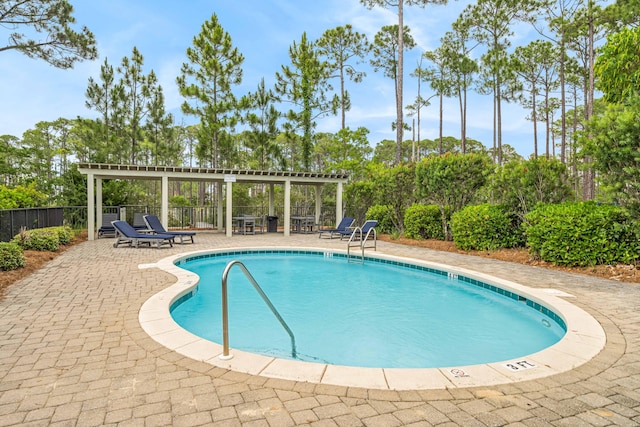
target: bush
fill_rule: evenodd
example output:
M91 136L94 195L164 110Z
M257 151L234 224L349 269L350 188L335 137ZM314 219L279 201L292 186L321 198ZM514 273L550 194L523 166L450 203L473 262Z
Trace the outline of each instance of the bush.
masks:
M407 209L405 213L404 223L405 227L405 235L410 238L417 239L432 239L445 240L445 236L443 227L442 214L438 205L430 205L414 204ZM445 209L446 220L449 221L449 209Z
M0 209L27 208L46 205L47 195L39 191L35 187L35 183L31 183L30 185L24 186L19 185L13 188L9 188L3 185L0 185Z
M366 216L367 220L375 220L379 222L376 228L379 233L385 233L390 234L394 232L394 228L392 218L393 212L393 208L388 205L372 205L367 211Z
M538 203L561 203L573 199L573 191L567 177L569 173L565 164L556 159L548 159L543 157L524 160L513 160L496 169L491 178L490 190L496 203L507 205L512 210L517 213L521 221L527 213L533 210Z
M59 244L59 240L58 233L51 228L41 228L43 229L26 230L22 231L14 237L13 241L21 246L26 250L49 251L54 252L58 250Z
M541 204L526 216L525 226L528 245L532 254L546 261L565 266L583 266L603 264L632 263L637 260L640 247L640 228L638 223L632 220L627 209L610 205L599 205L593 202L576 202L559 204Z
M24 256L22 247L15 243L11 242L0 242L0 270L5 271L14 270L25 266L26 260Z
M373 200L374 188L373 182L369 181L357 181L351 183L345 187L344 196L346 210L349 214L349 216L353 216L358 224L362 224L366 218L366 213L369 207L374 204Z
M74 236L73 230L67 226L62 226L58 227L54 227L48 228L54 231L57 235L59 244L62 245L66 245L70 243Z
M433 154L423 158L416 166L416 191L421 200L438 205L442 208L449 208L453 213L478 200L479 191L486 185L487 178L493 169L492 160L485 154L476 153L462 154L447 153L441 156ZM451 238L449 234L450 224L447 224L447 239Z
M457 247L463 250L493 250L503 248L511 248L521 245L524 241L523 233L516 216L508 207L501 205L481 204L483 205L468 206L453 214L451 222L454 242Z

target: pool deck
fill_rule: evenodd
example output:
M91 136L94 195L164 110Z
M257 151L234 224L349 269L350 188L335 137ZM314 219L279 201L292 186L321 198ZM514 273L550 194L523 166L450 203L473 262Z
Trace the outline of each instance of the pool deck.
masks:
M379 242L378 253L451 265L511 280L533 288L552 288L575 296L570 301L596 318L606 333L606 346L596 357L572 370L542 378L497 385L397 391L284 380L236 372L189 358L158 344L140 327L139 310L151 296L174 283L175 277L157 268L138 268L174 254L209 249L266 246L316 247L343 250L347 244L338 240L318 239L316 235L296 235L286 238L281 234L227 237L211 233L198 233L195 244L176 245L169 249L112 247L113 239L101 239L74 246L29 277L11 286L0 301L0 425L58 425L63 426L120 425L313 426L577 426L640 425L640 286L475 257Z

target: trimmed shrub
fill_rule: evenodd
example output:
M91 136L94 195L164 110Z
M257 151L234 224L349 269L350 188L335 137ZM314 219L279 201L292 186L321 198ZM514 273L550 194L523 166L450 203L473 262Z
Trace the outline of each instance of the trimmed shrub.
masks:
M407 237L415 239L432 239L445 240L445 236L443 227L442 214L439 207L435 205L414 204L408 208L405 213L404 223L405 227L404 232ZM445 210L447 222L449 219L449 209Z
M558 204L541 204L526 216L525 230L531 254L544 260L555 264L569 266L584 266L604 264L633 263L638 259L640 248L640 225L633 220L625 208L609 205L599 205L593 202L575 202Z
M522 229L518 223L517 217L508 207L501 205L481 204L467 207L453 214L451 220L454 244L462 250L493 250L503 248L512 248L520 245L525 241Z
M49 251L54 252L58 250L59 244L58 233L50 228L43 228L41 229L37 229L21 231L19 234L14 237L13 241L21 246L26 250Z
M65 245L69 244L74 236L73 231L70 227L66 226L61 226L59 227L54 227L46 228L52 230L57 234L59 245Z
M521 222L527 213L533 210L538 203L560 203L573 199L573 191L571 187L571 183L566 177L570 175L565 164L557 159L548 159L543 157L524 160L513 160L497 168L491 176L490 190L495 203L507 205L518 214Z
M485 186L488 177L495 168L491 159L486 153L474 153L462 154L449 152L442 155L432 154L421 159L416 166L416 191L419 199L431 203L436 204L442 208L449 208L452 212L456 212L478 200L480 191ZM451 224L447 224L446 237L448 241L451 237Z
M15 243L11 242L0 242L0 270L5 271L14 270L25 266L26 260L24 256L22 247Z
M379 233L386 233L390 234L394 232L394 228L392 219L392 215L394 214L392 206L386 205L372 205L367 211L366 216L367 220L374 220L378 221L378 225L376 228Z

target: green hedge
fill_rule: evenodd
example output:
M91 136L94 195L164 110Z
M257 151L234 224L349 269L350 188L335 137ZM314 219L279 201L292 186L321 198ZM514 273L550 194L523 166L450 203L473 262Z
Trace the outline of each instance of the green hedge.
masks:
M379 222L376 228L378 233L386 233L390 234L393 233L395 228L392 221L393 209L390 205L373 205L367 210L366 217L367 220L375 220Z
M56 227L51 227L29 230L24 230L14 237L13 242L18 244L27 250L52 251L57 251L60 245L66 245L70 243L74 236L73 230L67 226L60 226Z
M41 228L43 229L24 230L14 237L13 242L18 244L25 250L50 251L54 252L58 250L59 246L59 240L58 233L51 228Z
M4 271L13 270L20 268L25 266L26 260L24 256L22 247L16 243L10 242L0 242L0 270Z
M57 227L53 227L47 228L53 231L57 234L59 245L67 245L70 243L74 236L73 230L67 226L61 226Z
M454 242L457 247L463 250L491 250L516 247L524 242L523 230L519 225L516 215L507 207L503 205L482 204L480 205L468 206L452 215L451 222Z
M438 205L432 205L415 204L406 209L404 220L404 230L406 237L417 239L432 239L445 240L445 236L443 227L442 214ZM449 210L447 209L445 213L449 221Z
M638 223L632 219L628 211L621 207L606 205L599 205L593 202L576 202L557 204L541 204L526 216L527 243L532 254L546 261L565 266L583 266L603 264L633 263L638 259L640 248L640 228Z

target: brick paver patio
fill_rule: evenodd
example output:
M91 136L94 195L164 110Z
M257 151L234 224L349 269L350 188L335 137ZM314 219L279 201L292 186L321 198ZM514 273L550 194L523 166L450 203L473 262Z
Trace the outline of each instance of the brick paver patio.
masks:
M270 245L326 247L344 250L344 241L319 239L314 235L285 237L280 234L226 237L211 233L199 233L194 244L161 249L112 247L113 239L102 239L74 246L30 277L10 287L0 302L0 426L18 425L93 426L109 425L174 426L386 426L577 426L640 425L640 286L491 260L379 242L379 252L459 266L513 280L527 286L558 289L576 296L572 301L595 317L607 333L607 343L602 352L589 362L568 372L541 379L489 387L412 391L371 390L279 380L232 372L184 357L155 343L140 327L137 313L146 299L175 281L172 276L157 269L138 269L138 264L153 263L171 254L211 248Z

